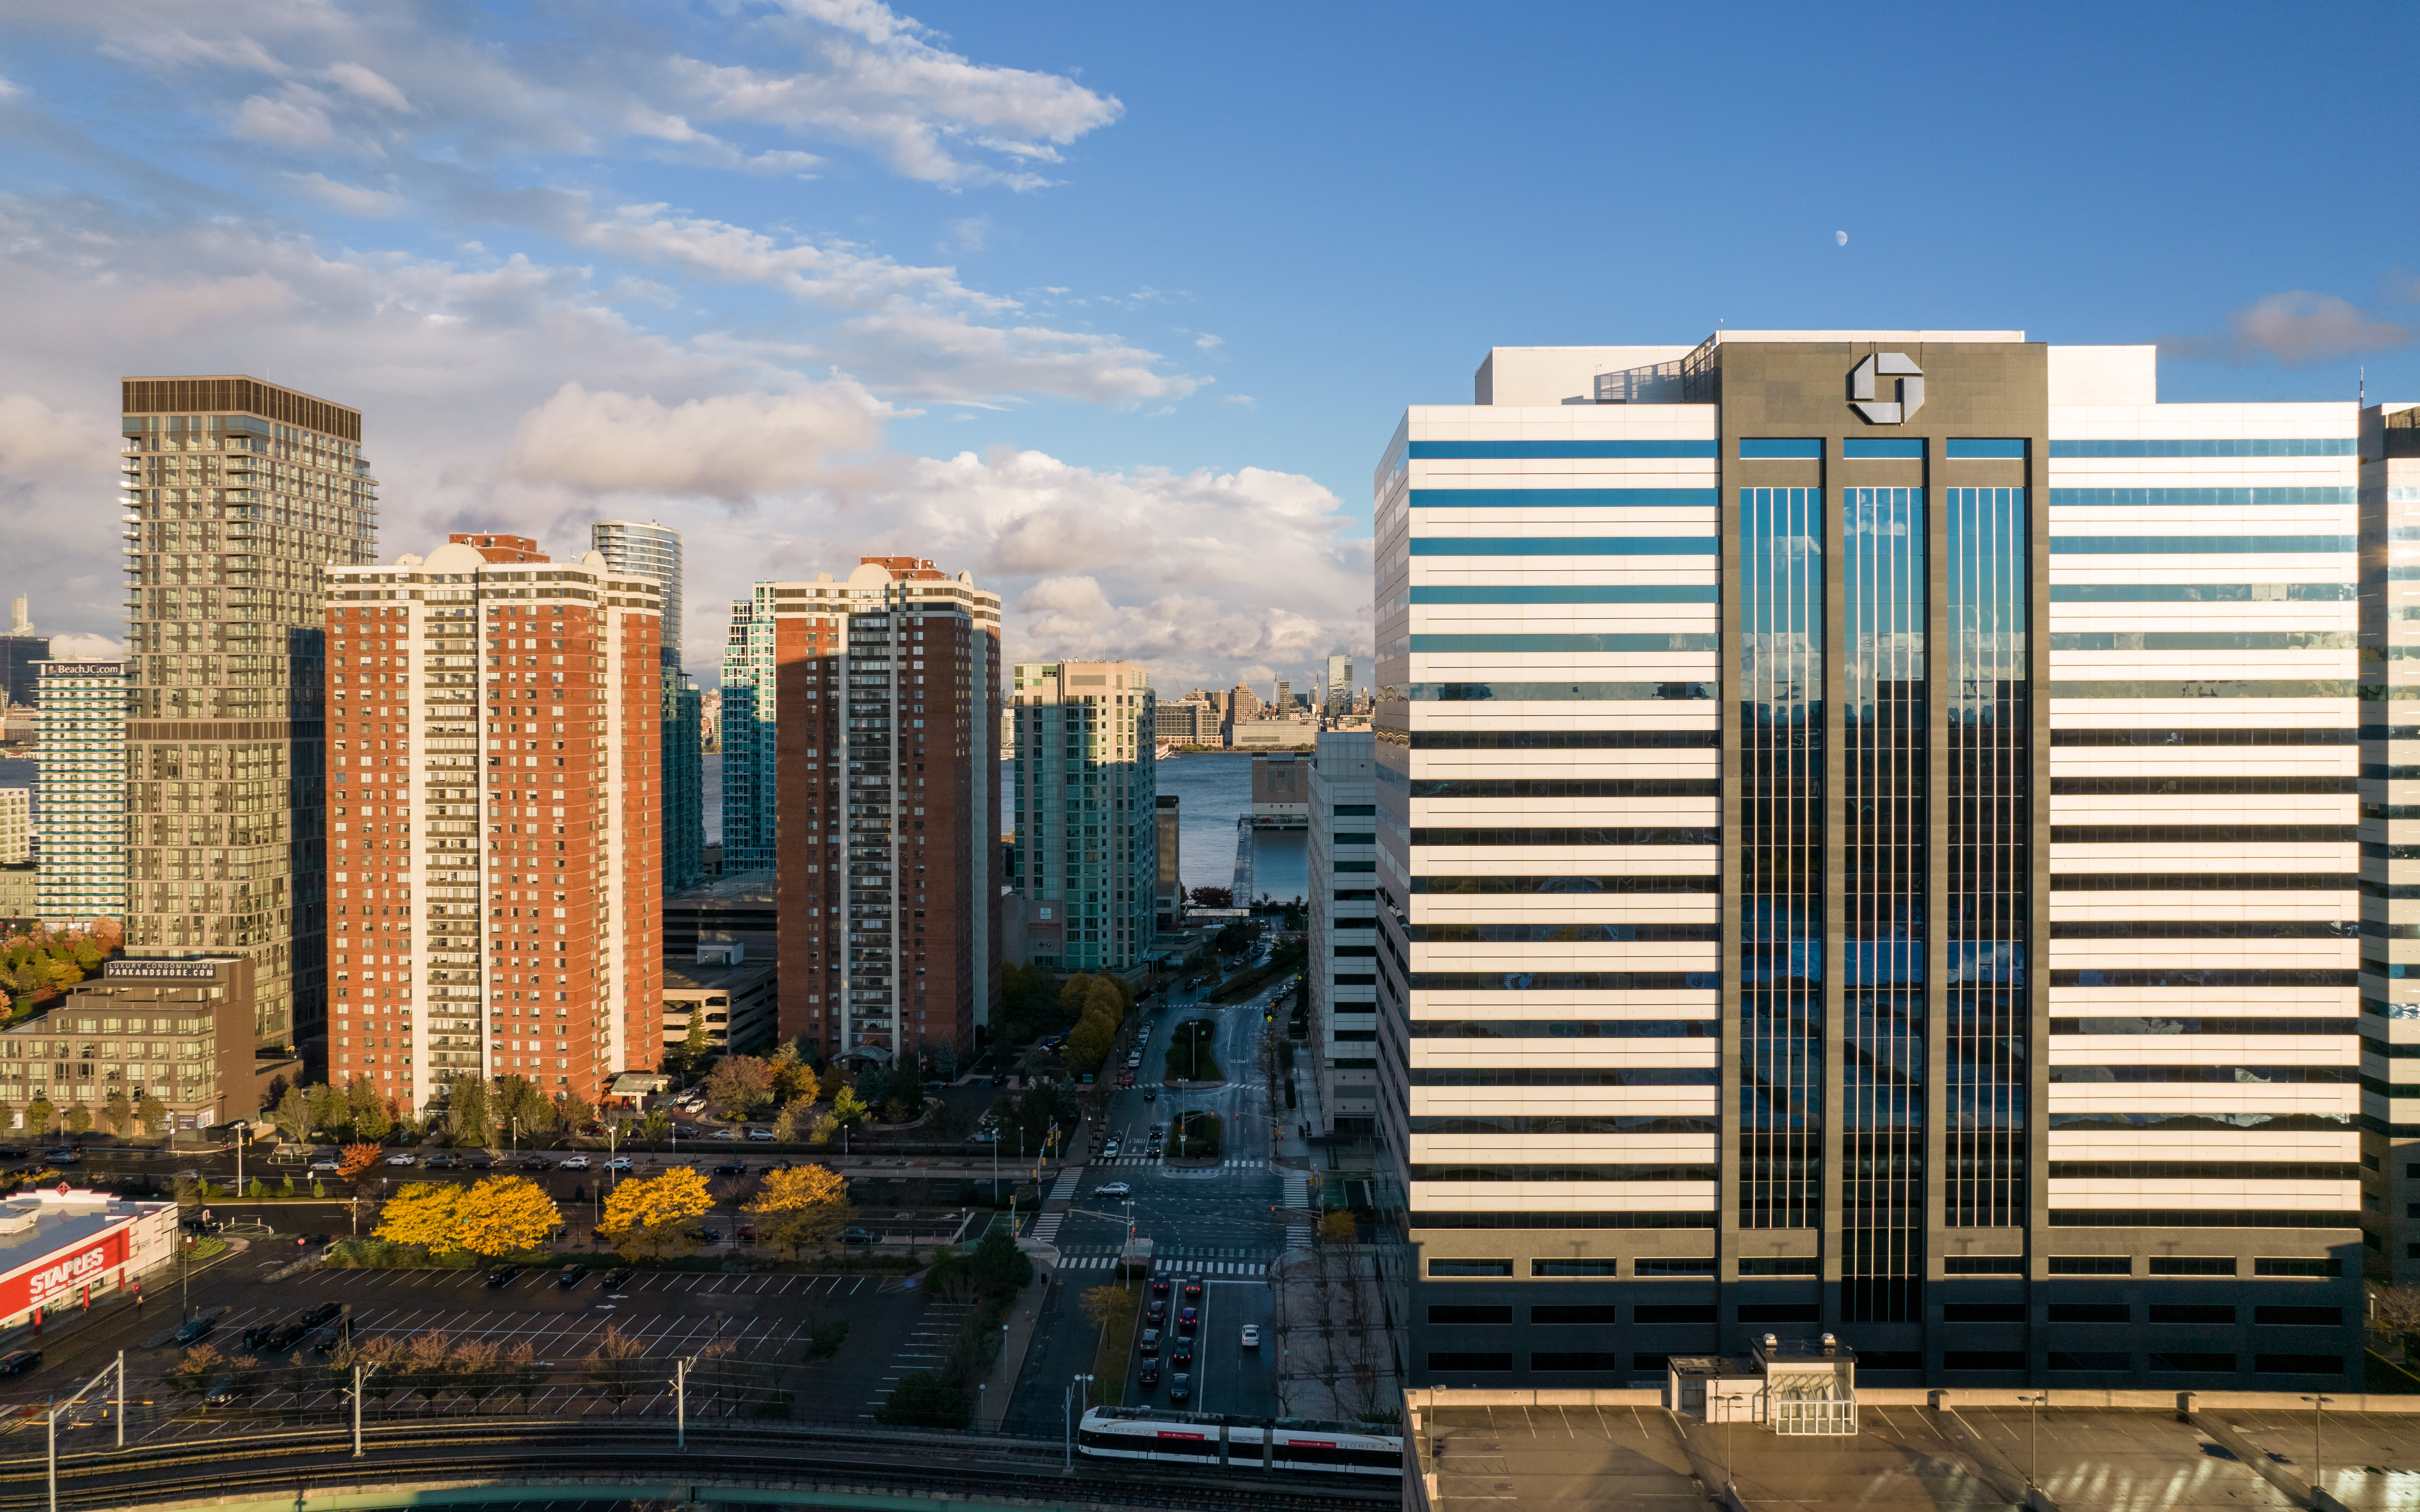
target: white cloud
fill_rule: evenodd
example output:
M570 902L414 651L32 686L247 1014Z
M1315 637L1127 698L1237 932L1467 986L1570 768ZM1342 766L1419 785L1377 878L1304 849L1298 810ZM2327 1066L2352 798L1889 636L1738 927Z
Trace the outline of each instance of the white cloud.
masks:
M2339 297L2295 289L2268 295L2230 314L2226 331L2197 335L2163 337L2158 344L2164 355L2192 359L2218 359L2240 364L2265 357L2290 367L2393 348L2412 342L2414 330L2366 312Z
M101 635L82 632L69 632L51 636L49 651L52 657L63 660L113 660L122 658L124 652L122 640Z
M1195 337L1195 346L1205 350L1213 349L1224 345L1223 338L1214 334L1202 333Z
M1253 395L1235 393L1221 396L1220 403L1236 406L1249 409L1255 409L1258 401Z
M324 76L364 101L396 113L409 112L412 107L404 93L391 82L373 70L360 64L349 61L333 64L323 70Z
M340 182L316 171L308 174L287 174L287 177L298 189L350 215L375 219L395 217L404 209L404 202L399 194Z
M693 399L668 407L648 396L588 390L568 382L545 404L521 418L505 462L505 472L521 481L590 494L699 496L734 503L816 484L830 454L865 452L877 445L890 409L851 380L836 379L790 393L737 393Z
M274 100L257 94L243 100L231 125L231 133L238 138L289 148L303 149L332 145L336 131L327 113L327 98L304 86L293 86Z

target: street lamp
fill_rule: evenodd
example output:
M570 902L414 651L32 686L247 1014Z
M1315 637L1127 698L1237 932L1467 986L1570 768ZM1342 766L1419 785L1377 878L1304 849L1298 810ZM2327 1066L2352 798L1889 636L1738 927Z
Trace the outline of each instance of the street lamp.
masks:
M2027 1512L2032 1512L2038 1484L2039 1409L2047 1405L2047 1391L2041 1391L2020 1398L2029 1408L2029 1459L2027 1482Z
M1065 1437L1064 1468L1072 1470L1072 1450L1075 1417L1073 1407L1078 1393L1089 1396L1089 1387L1095 1378L1093 1374L1078 1373L1071 1377L1070 1384L1063 1394L1063 1412L1065 1422Z
M1745 1400L1745 1396L1735 1393L1722 1396L1718 1398L1727 1404L1728 1410L1725 1416L1726 1476L1726 1488L1730 1493L1733 1505L1739 1504L1733 1463L1732 1448L1739 1405Z
M2320 1427L2324 1406L2333 1402L2335 1398L2323 1396L2305 1396L2300 1398L2314 1404L2313 1452L2313 1473L2310 1484L2313 1494L2313 1505L2318 1505L2318 1498L2322 1491L2323 1464L2320 1448Z

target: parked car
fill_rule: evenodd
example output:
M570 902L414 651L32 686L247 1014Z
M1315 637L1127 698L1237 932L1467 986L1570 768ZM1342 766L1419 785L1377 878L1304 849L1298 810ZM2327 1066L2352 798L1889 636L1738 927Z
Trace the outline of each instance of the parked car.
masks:
M751 1127L746 1130L746 1139L757 1142L770 1142L773 1138L773 1132L768 1128Z
M574 1155L558 1163L557 1168L562 1170L582 1171L591 1169L591 1158L585 1155Z
M190 1319L178 1328L173 1339L178 1345L191 1345L206 1337L216 1329L217 1317L206 1315Z
M1169 1385L1169 1396L1171 1402L1184 1402L1189 1400L1192 1393L1189 1374L1181 1372L1175 1374L1171 1378Z
M488 1275L486 1285L492 1288L500 1288L509 1285L521 1273L519 1268L508 1263L492 1267Z
M629 1157L617 1157L607 1161L601 1168L608 1171L628 1172L634 1168L633 1160Z
M720 1176L744 1176L748 1171L748 1167L743 1162L728 1161L713 1167L713 1174Z
M265 1342L270 1350L284 1351L302 1342L311 1332L311 1326L298 1321L288 1323L272 1331Z
M310 1173L334 1173L340 1170L340 1163L334 1156L321 1156L311 1161L307 1168Z
M722 1128L715 1131L709 1137L716 1141L737 1141L741 1137L737 1131L727 1128Z
M621 1266L609 1271L600 1280L600 1290L609 1293L619 1291L634 1278L634 1269L628 1266Z
M212 1381L205 1393L203 1400L206 1405L225 1405L231 1402L234 1396L234 1378L230 1375L223 1375Z
M460 1157L451 1153L441 1152L427 1157L423 1165L427 1169L454 1169L461 1165Z
M327 1323L319 1328L312 1335L309 1342L314 1351L320 1354L330 1354L343 1339L348 1326L342 1319Z
M842 1242L845 1245L868 1245L876 1242L876 1235L862 1227L852 1227L842 1229L840 1236Z
M241 1336L243 1347L248 1350L256 1350L263 1347L276 1330L276 1324L261 1323L247 1328Z
M570 1289L576 1288L586 1276L588 1273L584 1265L573 1264L562 1268L558 1273L558 1287L562 1289Z
M1131 1195L1131 1187L1129 1183L1122 1181L1102 1184L1094 1189L1094 1196L1104 1197L1124 1197Z
M711 1245L720 1242L721 1236L719 1231L711 1227L701 1227L689 1230L688 1237L702 1244Z
M1240 1347L1247 1350L1258 1349L1260 1342L1260 1332L1258 1324L1248 1324L1242 1326L1241 1331Z
M301 1321L307 1327L318 1327L340 1317L343 1311L342 1304L328 1301L313 1308L302 1315Z
M408 1152L399 1152L386 1157L384 1165L391 1167L410 1167L415 1165L417 1157Z
M543 1172L554 1169L553 1164L544 1157L534 1154L520 1157L514 1164L517 1169L526 1171Z

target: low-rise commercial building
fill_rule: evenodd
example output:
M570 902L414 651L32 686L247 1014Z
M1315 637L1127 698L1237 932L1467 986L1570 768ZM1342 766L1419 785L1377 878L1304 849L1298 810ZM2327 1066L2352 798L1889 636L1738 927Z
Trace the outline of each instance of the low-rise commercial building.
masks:
M300 1070L293 1060L257 1056L253 1030L255 963L244 957L118 959L104 963L101 978L78 985L54 1008L0 1028L0 1101L14 1109L13 1127L25 1128L24 1109L37 1101L47 1102L62 1113L79 1105L103 1119L114 1097L123 1096L138 1116L145 1097L158 1099L175 1129L191 1130L254 1114L270 1079Z
M93 1191L31 1191L0 1203L0 1332L40 1321L47 1314L65 1308L80 1308L136 1284L141 1277L174 1261L177 1251L177 1203L132 1201Z

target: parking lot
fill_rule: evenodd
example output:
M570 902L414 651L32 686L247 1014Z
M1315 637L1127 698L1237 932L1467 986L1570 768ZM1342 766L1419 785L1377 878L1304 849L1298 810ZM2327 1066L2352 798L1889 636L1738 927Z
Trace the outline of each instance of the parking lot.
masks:
M529 1392L509 1381L477 1398L458 1392L428 1400L405 1380L369 1392L370 1416L505 1414L566 1416L670 1414L672 1361L707 1356L691 1373L691 1416L768 1413L815 1420L870 1420L900 1376L941 1362L966 1308L932 1298L897 1275L727 1274L718 1272L640 1272L622 1291L604 1293L596 1272L566 1289L551 1270L526 1270L505 1287L489 1288L486 1271L311 1271L274 1284L234 1273L195 1291L195 1311L215 1313L217 1326L203 1341L225 1355L246 1353L241 1335L254 1325L283 1323L327 1301L348 1304L356 1338L442 1336L452 1344L529 1345L535 1356ZM178 1321L174 1307L152 1312L146 1327L54 1350L42 1367L0 1390L0 1410L18 1428L38 1425L40 1403L73 1388L126 1348L132 1433L183 1437L237 1433L256 1418L349 1413L340 1381L307 1343L282 1352L257 1349L262 1382L229 1410L204 1409L166 1388L165 1373L184 1356L180 1347L143 1348ZM611 1330L637 1345L619 1382L601 1381L595 1358ZM848 1334L830 1358L810 1360L810 1340L834 1322L846 1322ZM99 1421L98 1402L84 1414Z

